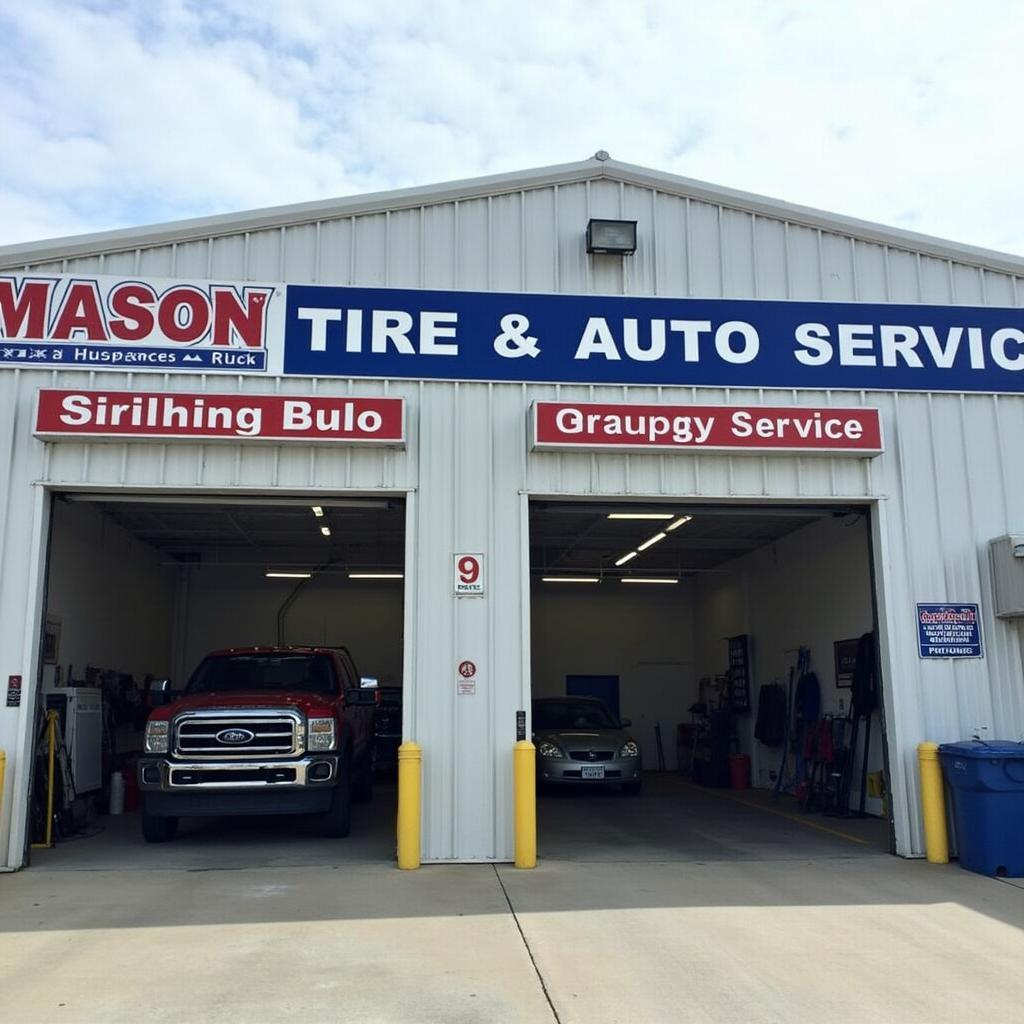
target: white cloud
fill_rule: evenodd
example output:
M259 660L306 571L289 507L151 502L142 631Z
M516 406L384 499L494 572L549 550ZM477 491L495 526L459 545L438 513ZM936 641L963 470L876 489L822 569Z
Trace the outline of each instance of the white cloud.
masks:
M1024 253L1024 219L1017 211L1017 180L1024 149L1013 115L1023 84L1024 23L1013 0L988 0L982 10L951 2L817 4L731 1L712 5L554 0L513 5L495 2L348 2L246 0L85 2L38 0L0 12L8 58L0 74L0 242L298 201L576 160L605 147L618 159L980 245Z

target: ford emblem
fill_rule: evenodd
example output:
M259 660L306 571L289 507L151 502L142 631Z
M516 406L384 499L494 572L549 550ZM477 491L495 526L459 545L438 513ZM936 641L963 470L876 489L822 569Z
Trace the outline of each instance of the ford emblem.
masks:
M236 728L223 729L214 736L218 742L226 744L240 744L249 742L255 738L255 734L249 730Z

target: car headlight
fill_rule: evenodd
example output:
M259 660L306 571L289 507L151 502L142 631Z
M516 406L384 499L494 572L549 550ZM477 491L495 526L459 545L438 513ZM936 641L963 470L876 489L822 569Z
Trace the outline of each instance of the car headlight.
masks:
M333 718L309 718L307 726L307 749L319 751L331 750L335 748L336 741L335 722Z
M538 747L538 752L541 758L556 759L561 759L565 757L564 752L556 745L547 741L542 741Z
M623 744L618 754L619 758L639 757L640 752L638 745L635 741L630 740Z
M146 753L162 754L168 752L169 744L170 723L164 720L146 722L144 737L144 749Z

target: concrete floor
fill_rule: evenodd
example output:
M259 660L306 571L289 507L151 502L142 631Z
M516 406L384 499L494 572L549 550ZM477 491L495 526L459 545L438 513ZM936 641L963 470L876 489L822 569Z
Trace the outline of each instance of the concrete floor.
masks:
M1020 1020L1024 997L1024 888L960 870L887 856L879 822L808 818L762 795L703 792L671 777L653 780L639 799L599 793L544 798L539 809L542 862L534 872L482 865L426 867L418 872L398 872L391 863L393 803L385 798L358 810L352 838L337 842L314 835L312 822L282 820L196 824L167 846L147 846L133 838L137 821L111 818L102 834L36 854L33 869L0 879L0 1018L13 1021L153 1021L538 1022L793 1022L957 1022L968 1016L994 1024Z

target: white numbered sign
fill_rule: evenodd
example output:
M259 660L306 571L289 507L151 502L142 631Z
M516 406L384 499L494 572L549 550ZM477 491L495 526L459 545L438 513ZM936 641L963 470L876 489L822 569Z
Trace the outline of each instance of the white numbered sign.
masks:
M482 596L484 592L484 556L479 553L459 553L454 555L454 592L456 596Z

